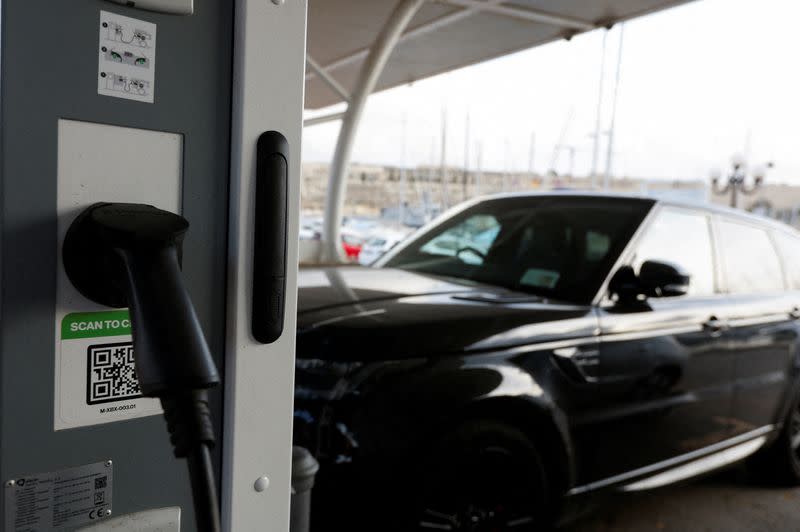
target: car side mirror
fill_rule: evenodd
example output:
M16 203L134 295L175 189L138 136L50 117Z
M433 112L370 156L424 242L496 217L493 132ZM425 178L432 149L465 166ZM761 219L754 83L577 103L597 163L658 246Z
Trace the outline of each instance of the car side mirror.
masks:
M620 303L629 303L637 301L641 291L639 285L638 279L633 268L629 265L625 265L616 271L609 283L609 289L610 295L615 296Z
M679 266L668 262L652 261L646 261L641 265L638 277L639 282L643 290L643 294L648 297L669 297L682 296L687 294L690 286L690 274Z
M639 301L641 296L648 297L673 297L687 294L690 283L690 275L679 266L671 263L656 261L646 261L641 265L638 275L631 266L627 265L620 268L612 277L609 287L611 294L616 296L621 303Z

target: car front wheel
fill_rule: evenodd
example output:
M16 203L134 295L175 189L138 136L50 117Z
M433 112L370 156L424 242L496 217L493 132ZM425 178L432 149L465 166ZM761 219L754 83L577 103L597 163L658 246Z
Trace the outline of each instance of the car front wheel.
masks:
M486 532L502 531L537 532L551 529L552 518L549 501L548 480L541 457L534 444L520 431L514 427L492 421L477 420L465 423L443 437L424 464L417 497L404 521L403 530L432 530Z

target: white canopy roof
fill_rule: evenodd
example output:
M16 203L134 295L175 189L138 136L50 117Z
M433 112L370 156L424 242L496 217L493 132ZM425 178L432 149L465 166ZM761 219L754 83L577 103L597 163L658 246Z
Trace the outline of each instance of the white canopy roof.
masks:
M415 16L392 54L376 88L382 90L549 42L688 2L687 0L430 0ZM306 109L315 109L344 101L343 95L352 92L360 70L371 46L397 4L397 0L309 0L308 54L310 59L306 79ZM339 93L320 77L320 69L341 87Z

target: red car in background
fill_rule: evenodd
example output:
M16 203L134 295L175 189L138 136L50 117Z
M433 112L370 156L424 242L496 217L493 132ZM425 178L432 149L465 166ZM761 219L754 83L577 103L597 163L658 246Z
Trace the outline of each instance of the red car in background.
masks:
M365 239L360 235L350 232L342 232L342 244L347 258L354 261L358 260Z

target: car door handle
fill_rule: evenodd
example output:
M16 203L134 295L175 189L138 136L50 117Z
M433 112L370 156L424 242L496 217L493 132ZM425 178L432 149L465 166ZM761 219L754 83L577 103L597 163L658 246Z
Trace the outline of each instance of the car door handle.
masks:
M723 321L717 318L712 316L707 321L703 323L703 330L710 332L714 336L718 336L722 334L727 328L727 324Z

